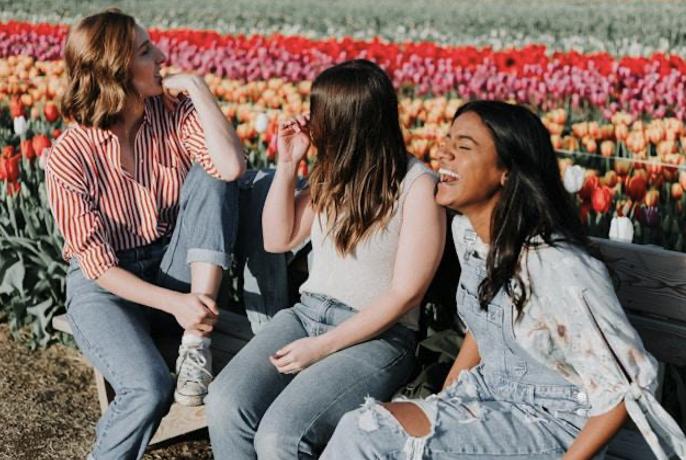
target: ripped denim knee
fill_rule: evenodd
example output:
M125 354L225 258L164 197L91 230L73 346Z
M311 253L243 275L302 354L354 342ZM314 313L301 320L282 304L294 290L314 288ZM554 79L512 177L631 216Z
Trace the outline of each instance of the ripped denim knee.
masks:
M358 417L358 426L361 430L370 434L382 428L388 428L392 430L401 432L406 439L403 450L406 460L421 460L424 452L427 441L434 435L437 413L437 404L430 401L414 400L404 399L397 402L407 402L414 403L423 411L430 423L430 430L425 436L414 436L410 435L392 413L376 400L372 398L367 397Z

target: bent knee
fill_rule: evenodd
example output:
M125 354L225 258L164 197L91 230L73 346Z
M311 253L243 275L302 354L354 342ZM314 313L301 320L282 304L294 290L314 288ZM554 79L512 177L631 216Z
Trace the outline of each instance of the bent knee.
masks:
M269 423L263 419L259 426L254 439L254 447L258 458L274 458L274 452L283 451L284 446L298 446L302 435L291 430L291 426L285 419L280 423L273 421L276 423Z
M428 436L431 432L431 422L423 410L415 404L410 402L394 402L381 404L400 424L410 437L421 437Z

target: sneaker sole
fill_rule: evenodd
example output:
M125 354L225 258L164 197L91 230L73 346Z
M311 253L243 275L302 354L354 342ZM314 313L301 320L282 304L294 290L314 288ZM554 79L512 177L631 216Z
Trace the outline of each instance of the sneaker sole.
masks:
M174 400L179 404L185 407L193 407L200 406L204 405L204 399L206 395L190 396L182 394L175 390L174 396Z

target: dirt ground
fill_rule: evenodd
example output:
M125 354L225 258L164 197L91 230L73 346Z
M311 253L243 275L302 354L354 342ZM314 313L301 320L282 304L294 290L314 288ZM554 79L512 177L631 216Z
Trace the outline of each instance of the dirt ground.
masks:
M46 350L29 351L11 339L8 323L0 323L0 460L58 460L85 459L94 439L95 425L100 414L92 371L82 360L79 351L55 344ZM191 459L200 460L212 458L206 429L187 436L170 441L161 446L148 449L144 460Z

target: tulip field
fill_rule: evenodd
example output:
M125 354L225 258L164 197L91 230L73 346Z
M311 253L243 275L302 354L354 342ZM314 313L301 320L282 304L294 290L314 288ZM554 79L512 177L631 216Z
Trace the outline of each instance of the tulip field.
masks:
M659 245L671 250L686 252L685 232L686 195L686 46L676 21L686 10L676 2L564 2L545 2L537 11L527 11L525 2L507 2L511 29L494 15L498 0L488 0L461 15L454 13L452 24L441 11L453 3L440 0L427 1L429 12L412 7L400 12L393 2L379 1L378 10L398 14L394 25L381 13L374 22L369 15L353 16L323 11L311 0L284 0L264 15L242 0L211 17L186 12L186 19L158 17L153 6L138 16L148 24L151 38L169 58L165 72L185 70L202 74L248 150L252 167L273 167L276 153L276 127L279 120L308 110L310 84L319 72L336 63L355 58L372 59L386 70L398 92L401 121L409 151L436 169L435 155L439 139L447 133L454 112L464 101L486 98L527 104L541 115L557 150L565 187L576 199L580 214L592 236ZM29 323L32 345L45 344L51 338L48 323L53 314L63 308L65 264L60 260L61 241L46 203L43 167L51 145L66 127L59 110L65 71L61 55L69 24L80 12L64 5L61 18L42 13L37 2L29 1L0 13L0 301L11 318L14 332ZM574 13L574 8L598 8L601 13L588 15L588 24L561 16ZM322 15L288 11L299 3ZM369 0L354 0L349 8L362 10ZM307 176L309 164L303 163L300 173ZM316 152L310 151L309 166L316 160ZM675 28L656 27L659 20ZM241 19L231 23L232 10ZM136 15L134 1L128 11Z

